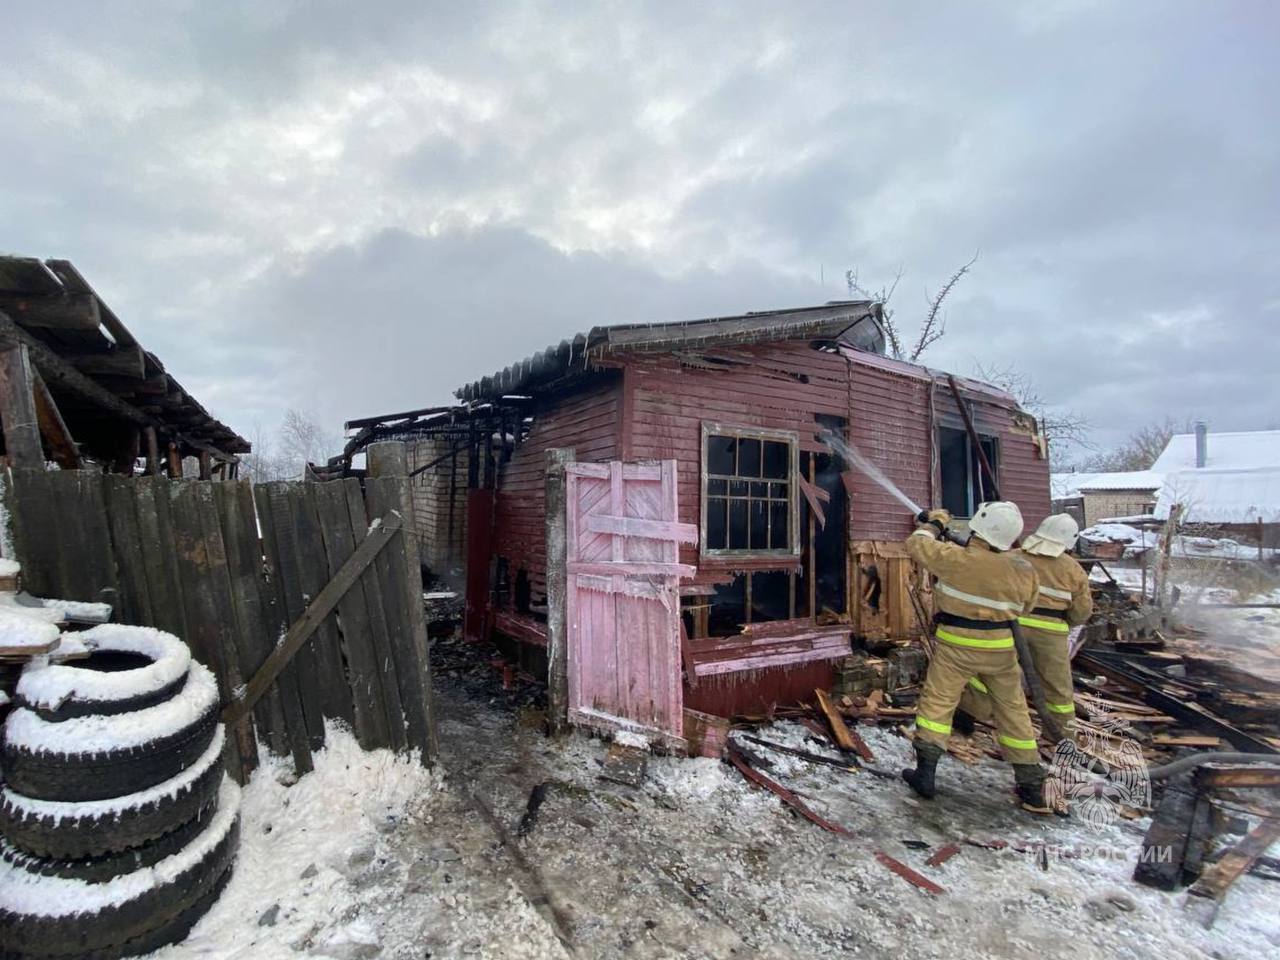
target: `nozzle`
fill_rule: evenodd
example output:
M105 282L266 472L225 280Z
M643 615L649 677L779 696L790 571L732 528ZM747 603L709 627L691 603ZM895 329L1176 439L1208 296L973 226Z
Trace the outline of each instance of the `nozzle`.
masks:
M925 523L929 521L928 511L922 509L916 516L916 520L921 523Z

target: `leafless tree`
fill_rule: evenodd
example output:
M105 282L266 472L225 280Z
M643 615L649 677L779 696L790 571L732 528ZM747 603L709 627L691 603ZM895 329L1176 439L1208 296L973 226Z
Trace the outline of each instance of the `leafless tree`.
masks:
M1045 399L1028 376L1011 364L1003 366L985 365L976 361L974 369L976 378L1000 387L1013 395L1023 409L1034 415L1040 421L1042 430L1049 443L1050 458L1057 467L1065 455L1080 449L1093 449L1094 445L1089 438L1090 420L1078 411L1053 405Z
M286 411L279 431L273 437L258 424L250 435L252 453L241 456L241 473L255 482L300 479L303 475L306 463L324 463L340 446L340 440L324 431L313 418L292 407Z
M1113 450L1094 455L1081 464L1082 469L1101 472L1114 472L1137 471L1149 469L1167 445L1171 437L1178 433L1189 433L1195 431L1192 417L1179 420L1167 415L1164 420L1152 422L1137 429L1121 444Z
M909 352L904 351L902 332L895 318L896 310L889 304L904 274L900 267L891 283L874 290L862 283L856 270L850 269L846 271L846 284L850 295L864 297L881 303L883 308L883 319L886 337L891 354L897 359L918 362L925 351L946 334L946 316L942 309L944 302L964 275L968 273L980 255L976 252L974 256L951 275L944 285L933 296L926 291L927 305L918 335Z

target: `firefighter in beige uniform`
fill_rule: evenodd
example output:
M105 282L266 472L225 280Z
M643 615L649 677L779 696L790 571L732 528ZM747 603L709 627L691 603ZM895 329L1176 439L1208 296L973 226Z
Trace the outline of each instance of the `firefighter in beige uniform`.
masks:
M1069 514L1058 514L1046 518L1034 533L1024 539L1022 552L1035 570L1039 581L1039 592L1035 608L1018 619L1026 637L1034 668L1041 679L1047 709L1062 720L1062 733L1075 740L1074 692L1067 639L1070 627L1083 623L1090 617L1093 606L1088 576L1078 562L1066 553L1074 546L1078 536L1078 524ZM971 679L959 708L978 721L991 724L994 716L991 701L981 680ZM962 723L955 726L963 732Z
M965 547L938 540L951 515L936 509L906 541L906 552L938 579L934 588L936 646L917 705L915 746L917 766L901 775L922 798L934 797L936 766L947 744L953 715L970 678L976 677L989 689L999 745L1014 769L1016 789L1024 807L1038 813L1050 813L1043 796L1044 775L1026 702L1011 627L1013 619L1032 610L1040 587L1035 571L1024 557L1008 552L1022 531L1022 517L1015 503L993 502L980 504L970 522L971 538Z

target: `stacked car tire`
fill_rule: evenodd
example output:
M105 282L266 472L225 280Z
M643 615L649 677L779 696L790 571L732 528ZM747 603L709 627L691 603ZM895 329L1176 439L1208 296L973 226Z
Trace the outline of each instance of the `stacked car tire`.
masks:
M175 637L149 628L103 625L78 635L93 651L87 660L56 665L32 664L22 673L0 747L4 776L0 801L0 957L82 957L104 959L145 953L181 939L217 899L230 876L239 838L239 790L223 770L224 729L218 722L218 694L214 678Z

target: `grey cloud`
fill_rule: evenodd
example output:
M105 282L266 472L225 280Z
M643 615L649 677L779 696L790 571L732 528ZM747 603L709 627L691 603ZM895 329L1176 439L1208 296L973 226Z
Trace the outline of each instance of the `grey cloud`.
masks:
M896 301L904 321L921 313L926 295L977 248L982 256L949 305L950 334L929 360L965 371L974 359L1026 368L1049 399L1090 413L1103 443L1165 413L1201 412L1220 429L1264 426L1280 399L1264 350L1277 317L1280 202L1280 67L1272 51L1280 10L1260 3L976 4L905 8L897 4L633 4L586 9L552 3L464 4L306 2L210 4L87 3L52 14L30 4L7 14L7 82L0 91L7 150L0 157L0 245L19 252L75 259L151 349L232 424L272 423L286 403L311 407L329 419L442 400L453 386L593 323L729 312L839 297L846 265L874 283L906 268Z

